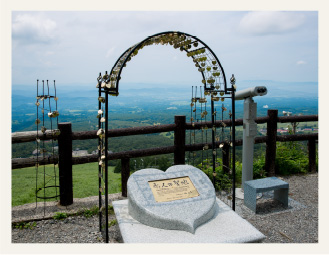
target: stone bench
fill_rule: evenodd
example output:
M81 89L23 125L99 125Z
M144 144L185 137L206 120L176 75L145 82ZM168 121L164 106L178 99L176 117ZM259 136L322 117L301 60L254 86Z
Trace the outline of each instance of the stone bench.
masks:
M268 178L253 180L248 181L244 182L244 205L256 213L257 212L256 207L257 193L260 193L274 190L274 199L279 201L280 202L286 207L288 207L288 195L289 185L288 183L283 181L276 177L268 177Z

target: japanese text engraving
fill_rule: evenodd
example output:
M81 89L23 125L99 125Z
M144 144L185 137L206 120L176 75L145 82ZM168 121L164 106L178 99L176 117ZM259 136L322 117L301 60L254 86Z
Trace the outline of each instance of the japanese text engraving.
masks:
M188 176L184 176L186 177L182 177L167 179L151 181L148 182L152 191L153 194L156 202L167 202L181 199L185 199L199 196L199 194L192 182Z

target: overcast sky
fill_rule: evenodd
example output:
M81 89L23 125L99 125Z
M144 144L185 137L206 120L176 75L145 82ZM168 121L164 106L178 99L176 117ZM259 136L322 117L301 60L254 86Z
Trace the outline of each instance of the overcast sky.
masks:
M224 11L203 12L157 11L133 12L123 11L87 12L72 11L58 12L19 12L13 11L12 16L12 84L26 84L35 85L37 79L43 79L56 80L58 84L80 84L95 83L99 72L110 71L117 59L127 48L153 34L166 31L180 31L195 35L209 46L217 56L223 67L228 78L234 73L238 80L268 80L301 82L310 81L318 81L318 13L310 11L303 12L279 11L266 12ZM200 75L190 58L184 53L169 46L154 45L145 48L131 61L123 71L121 83L149 83L194 84L200 82Z

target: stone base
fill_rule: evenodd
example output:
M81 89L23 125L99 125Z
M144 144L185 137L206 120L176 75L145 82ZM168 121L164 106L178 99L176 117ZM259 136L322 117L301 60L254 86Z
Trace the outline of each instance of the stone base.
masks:
M248 222L242 218L223 202L216 198L217 205L214 217L210 220L197 228L194 234L185 231L161 229L152 227L142 224L131 217L128 212L128 200L113 201L113 206L124 243L246 243L261 242L266 237Z

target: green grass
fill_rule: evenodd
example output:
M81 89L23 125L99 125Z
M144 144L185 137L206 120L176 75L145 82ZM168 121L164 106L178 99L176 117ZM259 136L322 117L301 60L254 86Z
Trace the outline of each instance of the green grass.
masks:
M36 183L36 171L35 167L31 167L27 168L17 169L12 170L12 206L23 205L21 204L32 203L36 201L35 195ZM98 163L87 163L89 164L73 165L73 198L80 198L98 195ZM121 173L114 173L114 167L109 167L109 193L117 193L121 191ZM49 181L47 185L54 185L55 181L51 176L54 176L54 168L51 164L45 167L46 174L46 183ZM38 172L38 188L43 187L43 175L44 167L40 165ZM47 187L45 196L51 196L55 194L55 190ZM58 186L58 169L56 166L56 173L57 179L56 183ZM38 194L44 197L44 190L40 190ZM53 201L57 199L47 199L47 201ZM43 201L42 199L38 199L38 202Z
M53 219L60 220L62 220L68 217L68 214L66 213L58 212L57 211L53 217Z
M174 139L174 133L172 132L163 132L159 134L159 135L169 139L172 140ZM167 134L170 133L170 135Z
M34 229L36 227L37 223L35 222L21 222L17 223L13 223L12 226L17 229Z

